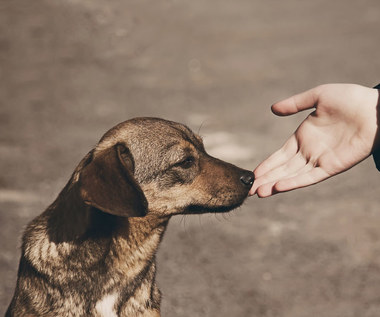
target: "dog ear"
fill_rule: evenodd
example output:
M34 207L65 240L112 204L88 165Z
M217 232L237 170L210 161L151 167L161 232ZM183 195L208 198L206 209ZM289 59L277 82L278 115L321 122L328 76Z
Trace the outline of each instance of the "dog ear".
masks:
M121 144L118 144L97 154L81 171L79 180L81 196L86 204L92 206L110 214L127 217L141 217L146 215L147 211L147 201L140 187L134 178L134 163L133 158L128 148Z

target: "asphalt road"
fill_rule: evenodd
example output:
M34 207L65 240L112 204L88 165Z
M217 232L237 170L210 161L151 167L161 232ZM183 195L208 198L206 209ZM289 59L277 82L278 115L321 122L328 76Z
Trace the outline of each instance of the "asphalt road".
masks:
M380 2L376 0L320 0L308 1L210 0L132 1L68 0L60 1L0 0L0 242L0 315L4 313L13 293L17 271L21 233L25 225L51 203L68 179L75 166L105 131L117 123L136 116L157 116L185 123L202 135L209 153L251 170L286 140L307 113L288 118L276 118L269 110L273 102L322 83L333 82L353 82L369 86L380 83ZM226 216L204 215L173 218L158 253L158 282L163 293L162 316L353 317L377 317L380 313L380 176L370 159L353 169L319 185L265 199L251 198L239 209Z

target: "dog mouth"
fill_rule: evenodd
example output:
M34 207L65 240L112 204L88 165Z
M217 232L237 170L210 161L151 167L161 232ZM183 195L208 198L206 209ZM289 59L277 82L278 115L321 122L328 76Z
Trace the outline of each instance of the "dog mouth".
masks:
M225 213L237 208L242 205L243 201L240 202L235 204L229 205L215 206L195 205L191 205L186 208L183 212L183 214L193 214L214 213Z
M202 203L197 202L191 203L180 213L185 214L192 214L215 213L226 213L232 210L241 206L247 197L248 193L242 193L235 194L227 193L221 194L214 196L212 196L209 200Z

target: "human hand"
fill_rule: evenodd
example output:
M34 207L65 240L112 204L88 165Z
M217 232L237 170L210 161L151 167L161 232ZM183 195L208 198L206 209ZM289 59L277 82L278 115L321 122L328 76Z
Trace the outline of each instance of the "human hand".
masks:
M287 191L311 185L319 182L350 168L368 157L379 142L376 137L378 125L378 116L379 90L352 84L327 84L315 88L274 104L271 109L276 115L283 116L291 115L303 110L315 108L313 112L305 119L295 132L280 149L265 160L254 170L255 181L250 191L250 196L256 193L260 197L266 197L276 193Z

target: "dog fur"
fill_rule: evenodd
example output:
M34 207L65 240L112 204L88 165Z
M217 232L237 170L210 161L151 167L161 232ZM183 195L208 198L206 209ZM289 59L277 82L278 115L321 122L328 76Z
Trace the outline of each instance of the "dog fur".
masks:
M5 316L130 316L160 316L160 292L155 284L156 267L155 255L171 215L210 212L226 212L242 204L253 182L253 173L212 157L205 152L201 138L184 125L156 118L136 118L117 125L105 134L94 149L87 154L74 171L70 180L53 203L27 226L22 241L22 251L15 294Z

